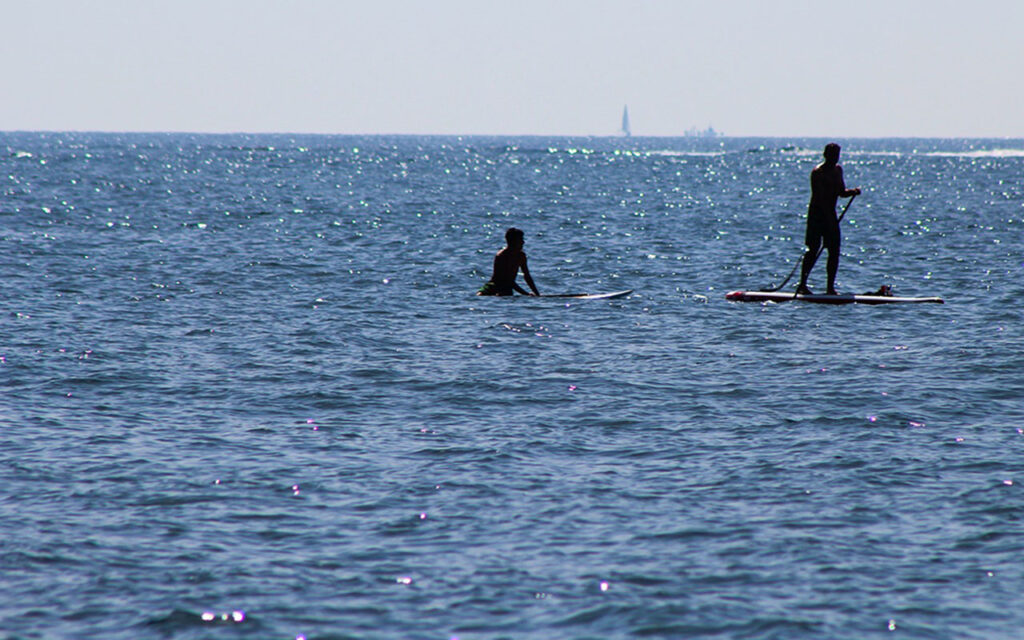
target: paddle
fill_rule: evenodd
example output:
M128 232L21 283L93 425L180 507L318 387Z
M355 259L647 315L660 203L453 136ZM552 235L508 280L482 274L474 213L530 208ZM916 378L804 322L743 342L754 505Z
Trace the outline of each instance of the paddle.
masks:
M786 285L795 273L795 272L802 264L803 252L790 273L780 285L776 287L763 289L763 291L770 292L778 291ZM845 205L837 221L837 224L841 222L851 204L856 197L854 194ZM819 248L815 258L815 263L824 249L824 244Z

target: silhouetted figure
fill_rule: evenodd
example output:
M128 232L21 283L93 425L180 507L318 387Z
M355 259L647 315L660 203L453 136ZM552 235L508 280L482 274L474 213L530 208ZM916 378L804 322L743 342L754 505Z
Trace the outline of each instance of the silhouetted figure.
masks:
M490 280L482 286L477 295L492 295L503 296L512 295L514 291L524 295L530 295L540 296L528 269L526 255L523 251L524 241L524 231L513 227L508 229L505 235L507 246L496 254L493 265L493 273ZM533 292L532 294L526 291L516 283L516 278L520 268L527 284Z
M829 143L824 150L824 161L811 171L811 197L808 209L805 242L808 249L803 258L800 281L796 293L805 294L811 293L807 286L807 279L815 263L823 243L828 252L827 269L827 295L836 295L835 280L838 268L841 238L838 220L836 214L836 204L839 197L849 197L861 194L861 189L847 189L844 182L842 167L838 163L841 147L835 143Z

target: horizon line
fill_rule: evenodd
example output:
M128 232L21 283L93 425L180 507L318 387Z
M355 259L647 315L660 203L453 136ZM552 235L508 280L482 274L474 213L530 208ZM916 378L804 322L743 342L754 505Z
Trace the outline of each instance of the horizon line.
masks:
M648 139L687 139L691 140L760 139L825 139L870 140L896 139L907 140L1024 140L1024 136L1006 135L865 135L781 134L750 134L734 135L723 133L713 136L678 134L633 134L627 137L619 133L576 134L558 133L404 133L386 132L382 133L348 132L243 130L219 131L176 129L159 130L131 129L122 130L100 129L2 129L0 134L92 134L115 135L195 135L228 136L238 135L364 137L419 137L478 138L618 138L623 140Z

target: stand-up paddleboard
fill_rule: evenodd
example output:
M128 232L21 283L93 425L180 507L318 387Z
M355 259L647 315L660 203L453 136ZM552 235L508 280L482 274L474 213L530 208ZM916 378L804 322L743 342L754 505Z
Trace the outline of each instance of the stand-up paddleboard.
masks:
M541 297L550 298L562 298L587 300L604 299L611 299L624 297L632 293L634 290L624 290L614 292L590 294L583 293L573 294L542 294Z
M873 304L926 303L944 303L943 299L938 297L906 297L886 295L862 294L840 294L836 295L818 294L798 294L782 292L752 291L733 291L726 294L726 299L733 301L752 302L780 302L797 301L826 304Z

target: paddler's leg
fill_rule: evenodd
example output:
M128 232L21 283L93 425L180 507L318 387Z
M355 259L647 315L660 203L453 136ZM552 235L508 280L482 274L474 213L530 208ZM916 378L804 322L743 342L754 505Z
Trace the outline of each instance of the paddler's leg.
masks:
M837 295L835 288L835 283L839 260L839 252L830 248L828 251L827 272L828 282L827 295Z
M836 222L830 233L825 237L826 247L828 251L827 270L828 285L827 288L827 295L837 295L835 288L835 282L839 264L840 244L840 234L838 222Z
M807 280L815 264L820 251L822 240L822 236L819 217L814 211L809 208L807 216L807 225L805 235L805 243L807 250L803 258L801 270L801 279L796 291L797 294L809 295L811 292L807 286Z
M807 286L807 281L811 271L816 262L820 247L820 237L816 243L812 244L808 243L808 249L803 258L801 270L801 279L796 292L800 294L808 295L812 293Z

